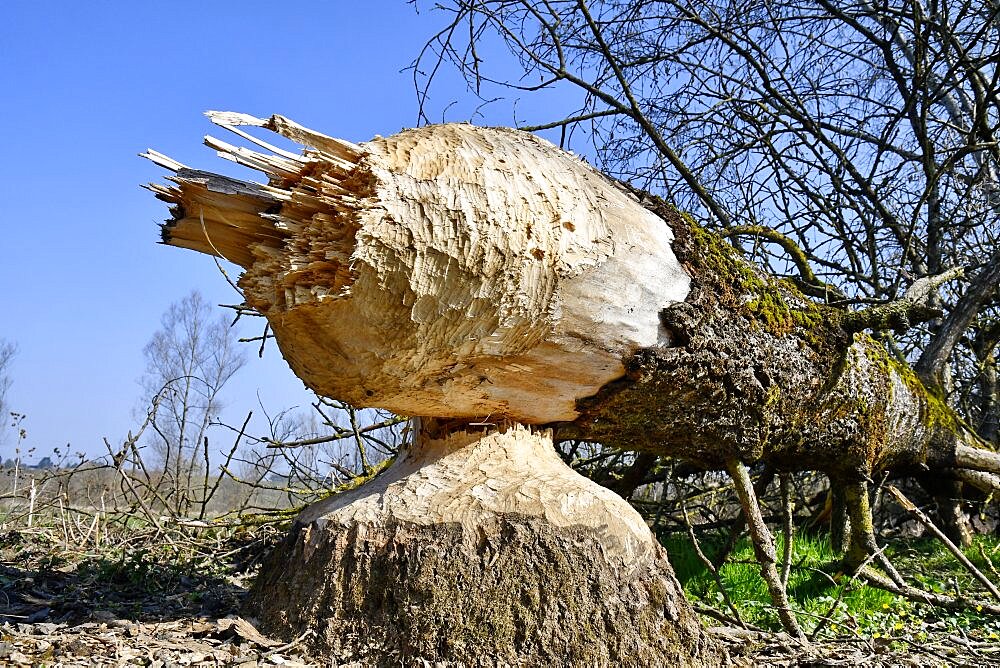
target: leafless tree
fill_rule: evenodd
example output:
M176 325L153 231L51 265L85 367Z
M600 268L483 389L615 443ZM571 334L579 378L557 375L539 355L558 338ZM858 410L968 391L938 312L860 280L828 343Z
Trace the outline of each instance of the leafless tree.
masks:
M237 345L224 315L216 313L196 290L180 301L172 304L163 316L161 326L144 349L146 369L141 381L146 397L156 397L147 442L154 452L163 477L161 492L171 512L181 515L197 501L196 490L207 487L211 455L207 433L210 425L221 409L220 392L245 362L245 355Z
M430 43L414 67L423 101L442 60L456 65L484 98L494 95L496 84L525 93L553 86L574 86L583 93L583 105L574 111L559 110L533 128L562 128L564 140L590 141L603 169L646 189L659 190L723 231L774 272L788 274L815 297L847 306L897 300L914 280L962 266L968 279L935 297L945 314L919 329L894 321L901 334L885 336L888 346L913 362L923 379L963 402L984 436L995 439L998 408L994 351L998 342L996 285L1000 282L1000 151L996 136L1000 113L1000 5L980 0L491 0L457 0L442 4L450 14L447 26ZM498 38L519 60L523 77L489 71L482 55Z
M10 375L10 368L17 351L16 345L12 342L0 339L0 420L2 420L2 429L0 429L0 444L6 438L11 418L10 409L7 398L9 390L12 384L12 379Z

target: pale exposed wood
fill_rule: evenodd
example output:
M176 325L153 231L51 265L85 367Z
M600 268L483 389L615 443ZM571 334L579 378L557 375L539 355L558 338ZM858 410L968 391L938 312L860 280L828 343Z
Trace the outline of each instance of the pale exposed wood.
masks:
M139 154L142 157L148 159L158 165L174 172L184 169L188 168L181 163L163 154L149 148L146 152Z
M511 425L449 431L449 425L419 420L415 445L370 483L307 508L297 519L289 536L263 565L247 600L247 610L269 633L286 639L314 629L316 642L332 664L384 665L386 656L406 666L414 656L428 665L507 666L724 666L732 664L704 633L667 561L667 555L636 512L623 498L570 470L553 451L550 431Z
M235 114L229 115L225 112L208 112L206 114L213 123L277 155L292 161L301 163L306 161L303 156L280 148L240 129L237 125L261 125L255 122L247 123L239 121L244 119L260 120L243 114ZM228 120L237 121L229 124Z
M302 161L293 161L277 156L260 153L246 148L233 145L207 134L204 138L205 145L216 150L219 156L260 171L274 175L280 175L287 178L297 178Z
M214 123L220 125L264 127L267 123L267 119L258 118L251 115L239 112L209 110L205 112L205 116Z
M651 557L658 545L639 513L621 497L569 468L554 451L551 429L535 430L514 424L434 435L423 431L417 419L415 442L389 469L370 484L308 507L297 519L298 525L313 526L317 537L332 524L345 527L361 524L372 526L396 520L420 525L459 524L469 536L476 536L476 527L493 517L508 514L541 518L558 528L587 527L603 547L606 557L617 565L631 565Z
M363 147L348 141L328 136L300 125L281 115L272 115L268 120L237 112L207 111L206 115L212 122L222 126L251 126L262 127L273 131L284 137L338 157L348 162L353 162L363 151Z
M662 308L685 298L690 281L671 250L672 232L663 221L586 163L527 133L466 125L430 126L358 145L322 135L277 115L267 119L226 112L209 112L220 127L260 126L316 148L300 163L279 153L268 155L207 137L206 142L223 156L266 173L272 185L261 186L178 167L177 190L156 189L157 195L182 207L166 230L166 242L226 257L247 269L240 282L249 303L268 317L286 360L311 388L360 406L378 406L404 414L546 423L576 418L575 402L624 375L623 359L666 340L657 315Z

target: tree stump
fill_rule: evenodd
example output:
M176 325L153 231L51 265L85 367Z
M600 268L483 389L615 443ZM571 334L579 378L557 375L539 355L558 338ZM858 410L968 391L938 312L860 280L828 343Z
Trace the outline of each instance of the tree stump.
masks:
M638 351L672 343L659 312L687 296L690 279L671 250L672 229L628 191L573 156L528 133L466 125L430 126L358 145L321 135L277 116L264 120L238 114L211 113L213 121L234 131L236 125L262 126L310 146L301 157L253 139L272 152L260 153L209 138L205 141L227 157L268 173L266 186L193 170L151 151L149 157L176 172L175 187L152 186L160 197L174 204L173 217L164 227L165 242L228 258L246 268L239 282L249 305L265 315L290 366L312 389L338 399L415 416L413 445L389 469L365 486L305 509L283 546L265 563L247 605L269 632L288 638L312 629L314 644L334 658L394 666L415 659L478 665L714 665L723 655L705 636L661 548L641 518L623 499L570 470L554 452L550 424L578 419L577 401L626 376L625 361Z
M636 511L625 500L568 468L552 448L551 431L510 424L487 428L431 426L425 421L410 450L370 484L311 506L299 516L289 537L265 566L253 589L248 607L270 630L314 630L333 656L390 664L409 657L462 662L468 665L710 665L717 660L672 573L666 555Z

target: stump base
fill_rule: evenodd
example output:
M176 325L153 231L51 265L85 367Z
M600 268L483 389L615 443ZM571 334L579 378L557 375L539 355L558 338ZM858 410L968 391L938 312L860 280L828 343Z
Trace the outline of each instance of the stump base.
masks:
M716 665L721 657L705 638L662 550L636 512L623 499L570 470L553 451L550 433L514 426L488 434L460 432L436 439L422 432L414 448L367 486L314 505L302 513L287 540L264 565L247 606L269 633L290 638L308 628L314 630L313 647L338 660L359 660L371 665L408 665L407 659L456 662L469 666L528 665Z

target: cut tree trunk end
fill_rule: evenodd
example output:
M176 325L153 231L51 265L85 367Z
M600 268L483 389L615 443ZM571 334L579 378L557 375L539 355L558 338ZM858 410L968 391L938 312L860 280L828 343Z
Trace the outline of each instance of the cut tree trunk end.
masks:
M562 462L553 448L551 431L510 424L487 428L418 419L415 443L407 453L368 485L308 507L299 517L289 537L264 566L247 605L269 631L289 638L311 628L317 648L333 659L340 657L395 665L408 658L462 662L468 665L716 665L725 660L705 638L661 547L637 512L621 497L576 473Z

